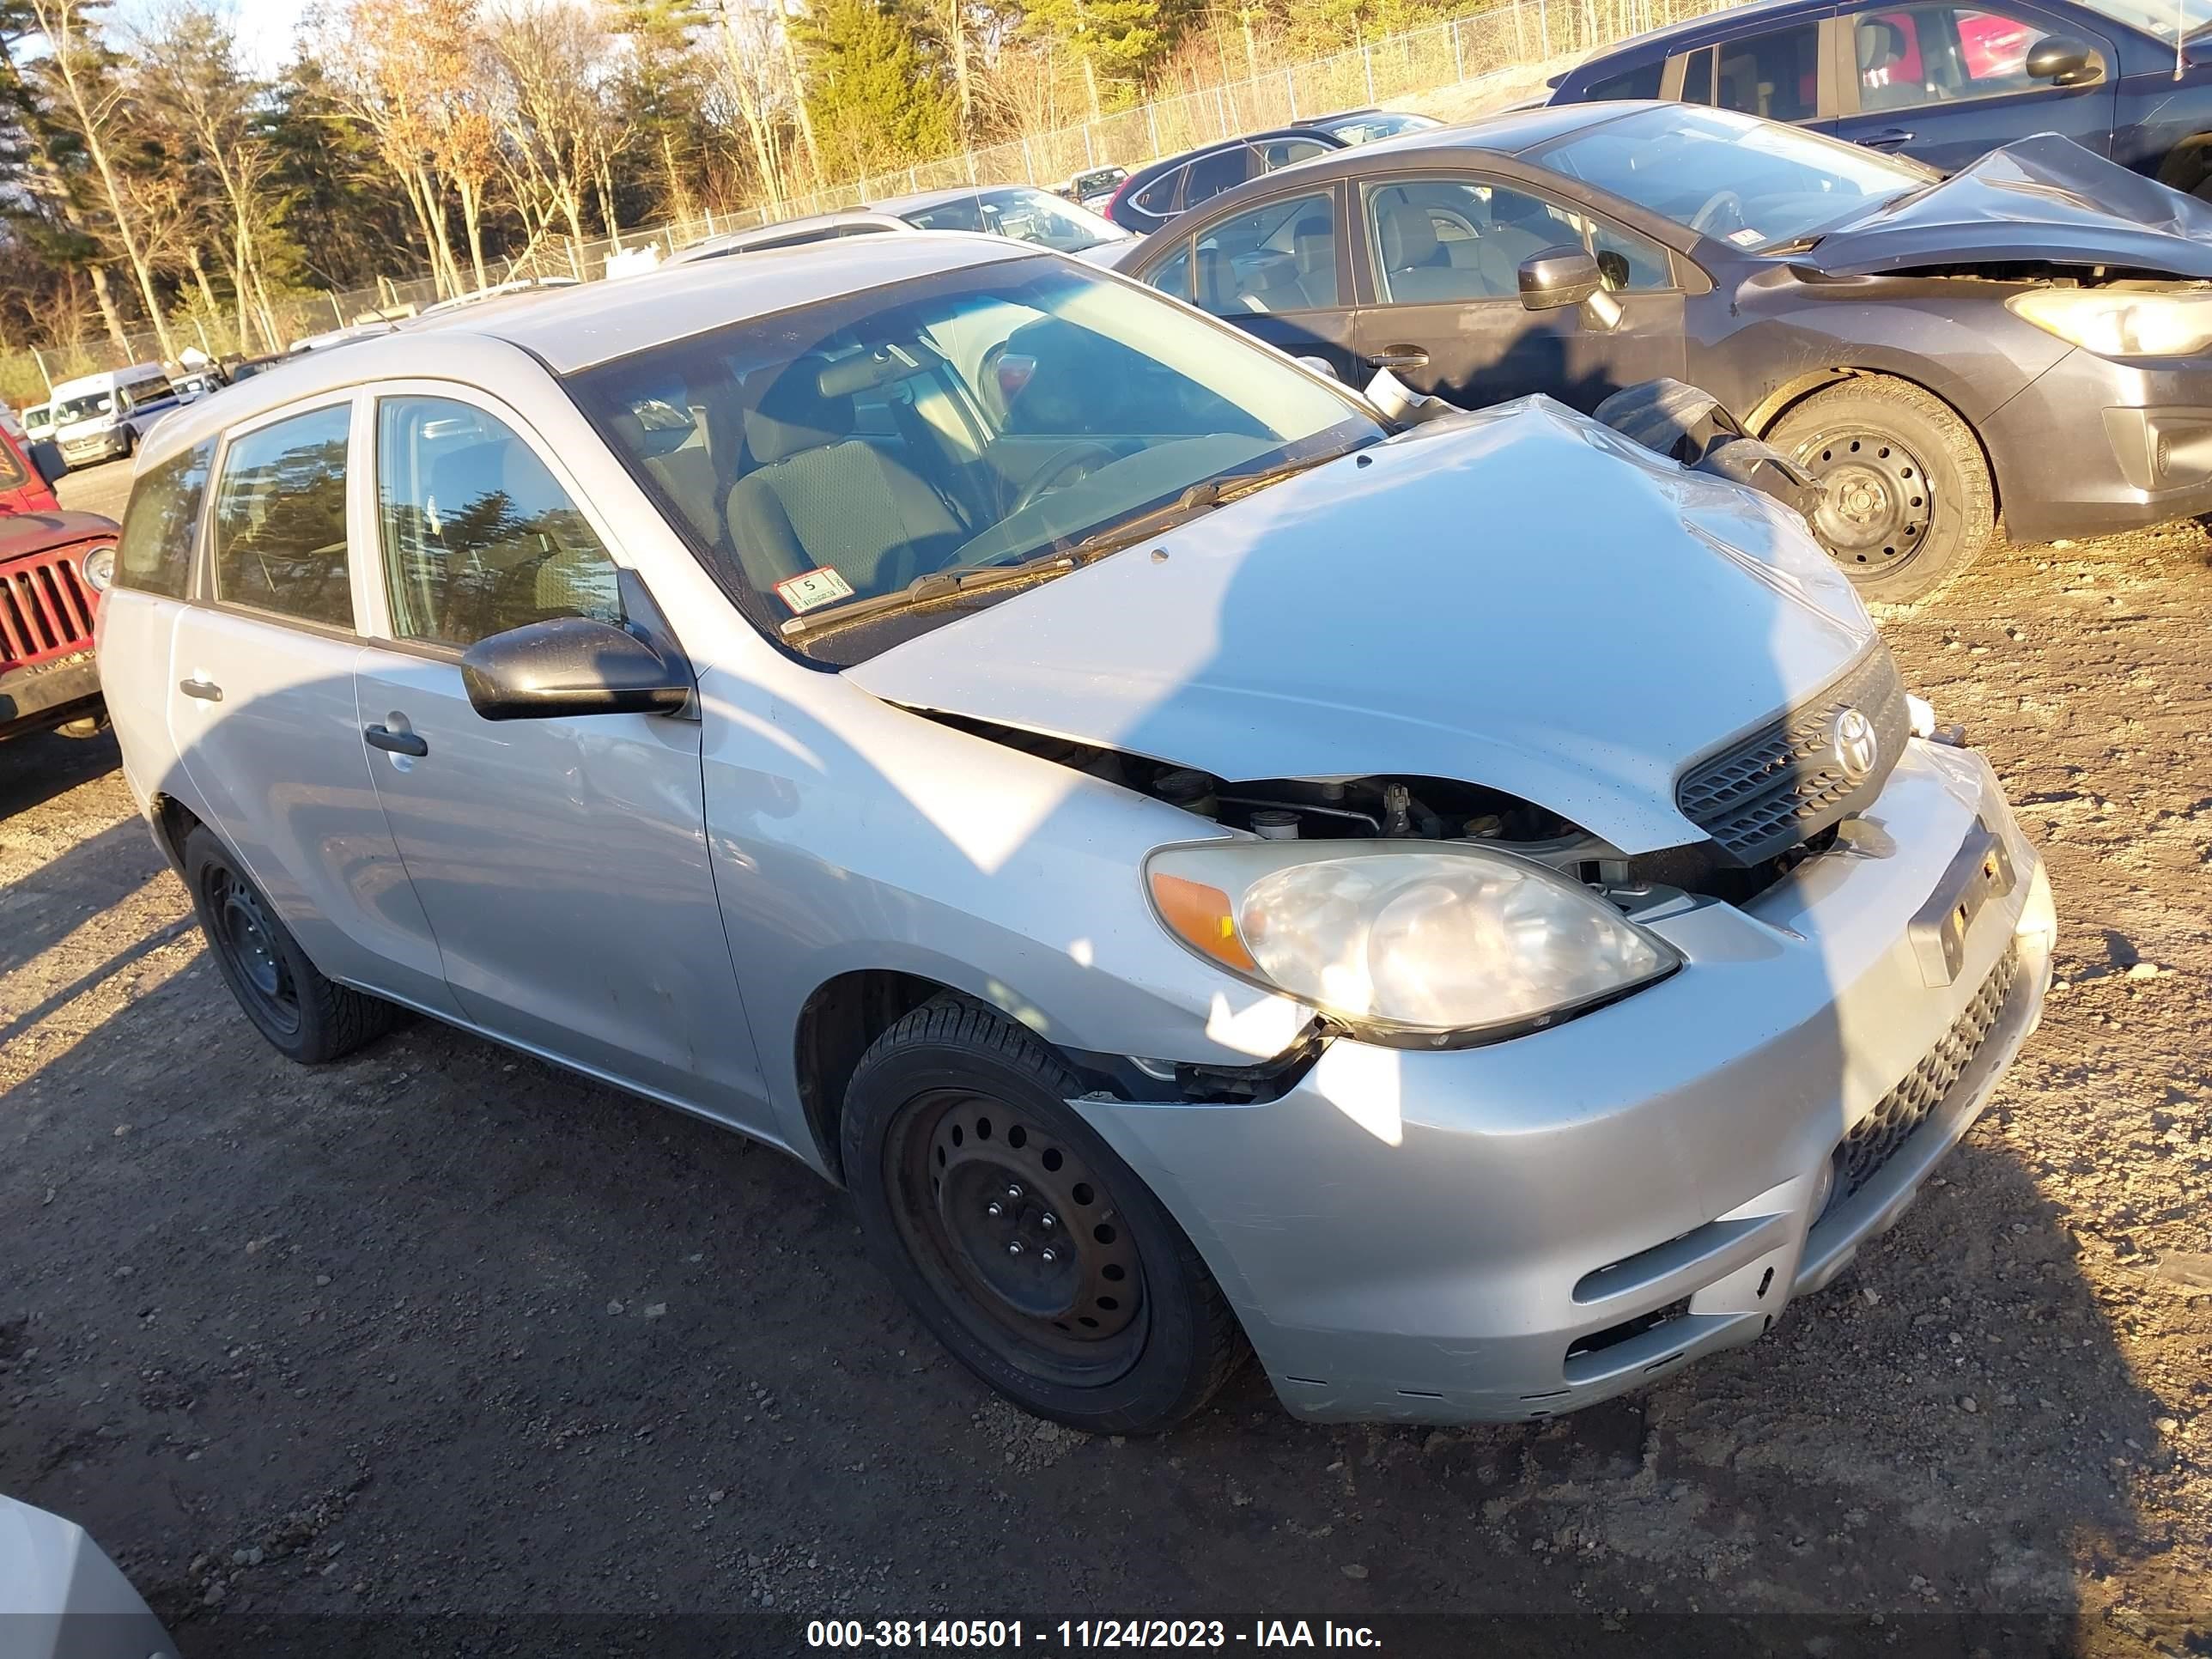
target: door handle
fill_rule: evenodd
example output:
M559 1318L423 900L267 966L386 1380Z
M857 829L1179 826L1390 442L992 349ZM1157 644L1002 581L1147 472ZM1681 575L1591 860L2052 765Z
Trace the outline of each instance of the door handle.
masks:
M1863 147L1878 149L1887 149L1897 148L1911 142L1916 135L1912 131L1890 127L1862 136L1856 141Z
M1391 369L1423 368L1429 362L1429 355L1425 349L1411 345L1395 345L1372 356L1370 360L1377 368Z
M393 732L383 724L372 724L364 728L364 739L369 746L387 752L416 757L426 757L429 747L423 737L410 732Z
M180 681L179 689L185 696L204 701L218 702L222 701L223 694L220 686L204 678L195 677Z

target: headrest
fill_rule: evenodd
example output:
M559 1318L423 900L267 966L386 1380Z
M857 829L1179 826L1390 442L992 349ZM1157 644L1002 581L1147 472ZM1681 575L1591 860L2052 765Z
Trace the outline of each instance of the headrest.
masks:
M1433 256L1438 246L1433 225L1426 210L1394 194L1381 199L1380 231L1385 270L1401 270L1421 266Z
M1895 23L1886 20L1862 20L1858 26L1856 46L1861 69L1872 69L1902 59L1905 52L1906 42L1902 29Z
M1330 222L1325 216L1302 221L1294 229L1292 248L1296 265L1300 276L1310 275L1325 268L1333 269L1334 264L1334 237Z
M781 373L754 408L747 411L744 422L748 445L756 465L767 465L806 451L834 444L851 435L855 420L851 395L829 395L823 391L823 374L830 364L819 356L798 358Z

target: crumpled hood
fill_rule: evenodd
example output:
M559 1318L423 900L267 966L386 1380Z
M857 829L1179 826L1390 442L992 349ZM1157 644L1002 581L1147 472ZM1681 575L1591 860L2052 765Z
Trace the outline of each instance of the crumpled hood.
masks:
M893 702L1116 748L1235 780L1394 775L1449 778L1500 788L1548 807L1633 854L1702 838L1674 808L1672 779L1681 764L1811 694L1865 649L1874 629L1856 597L1796 519L1759 495L1686 471L1540 396L1425 427L1273 486L1028 592L896 646L847 671L848 679Z
M2212 206L2155 183L2055 133L2043 133L1991 150L1948 179L1890 208L1879 209L1826 233L1814 248L1791 260L1835 275L1881 273L1978 260L2094 264L2160 272L2184 278L2212 278Z

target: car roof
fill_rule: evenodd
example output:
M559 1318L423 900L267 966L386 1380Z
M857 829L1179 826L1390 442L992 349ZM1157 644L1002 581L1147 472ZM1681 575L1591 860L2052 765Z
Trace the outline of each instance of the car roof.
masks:
M300 353L217 395L179 408L151 428L141 447L141 470L259 414L319 393L406 376L471 382L477 374L512 368L515 351L526 353L556 375L569 374L648 348L796 307L950 270L1021 259L1055 257L1033 246L981 234L916 231L904 234L848 238L760 252L741 261L670 264L651 273L537 293L512 295L416 321L391 333L329 351Z
M894 225L886 222L891 216L870 207L836 210L777 221L714 235L677 249L672 258L678 262L702 258L715 254L749 250L760 241L774 241L787 236L856 225L876 225L892 229L906 228L902 222Z
M1622 57L1642 54L1655 44L1683 42L1711 33L1732 32L1735 25L1747 19L1756 21L1804 12L1822 13L1828 9L1832 0L1748 0L1748 3L1729 6L1663 26L1629 38L1588 56L1562 79L1577 77L1595 64L1608 64Z
M1164 157L1133 172L1132 178L1149 182L1154 175L1224 150L1249 144L1287 138L1312 137L1341 148L1342 140L1327 130L1302 124L1260 131L1229 137Z
M981 198L1018 190L1048 195L1051 192L1040 186L1017 182L970 185L915 193L874 202L869 205L877 211L896 216L963 199Z

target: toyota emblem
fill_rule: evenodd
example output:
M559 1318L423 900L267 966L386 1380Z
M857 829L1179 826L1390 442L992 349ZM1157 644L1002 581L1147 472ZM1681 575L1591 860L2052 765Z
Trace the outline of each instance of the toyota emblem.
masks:
M1866 779L1875 769L1879 752L1878 738L1870 720L1856 708L1846 708L1835 717L1831 729L1831 747L1837 766L1848 781L1855 784Z

